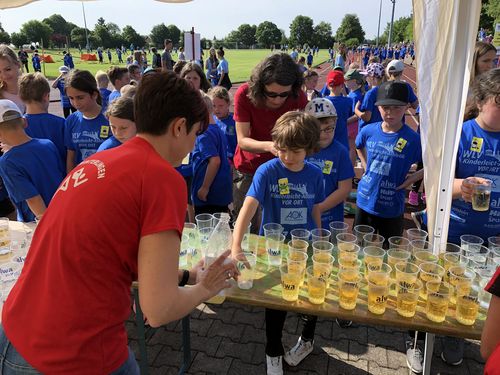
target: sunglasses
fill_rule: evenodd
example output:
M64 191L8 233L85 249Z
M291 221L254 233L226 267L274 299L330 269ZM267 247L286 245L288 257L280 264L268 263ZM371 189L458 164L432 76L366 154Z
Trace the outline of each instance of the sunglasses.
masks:
M279 97L282 98L287 98L291 93L291 91L288 91L280 93L270 92L265 90L263 94L269 98L275 98Z

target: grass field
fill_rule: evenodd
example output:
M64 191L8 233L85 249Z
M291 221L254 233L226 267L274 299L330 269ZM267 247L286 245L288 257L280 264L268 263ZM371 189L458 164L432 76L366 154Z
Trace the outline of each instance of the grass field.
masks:
M270 50L226 50L226 58L229 64L230 77L233 82L239 82L246 81L249 77L252 69L257 63L270 54ZM81 61L78 50L71 50L76 68L89 71L94 74L99 70L106 70L112 65L117 65L118 60L115 53L112 53L112 64L108 64L108 59L105 52L104 59L105 63L101 64L95 62ZM55 63L47 63L42 66L42 70L49 79L55 79L59 74L58 69L63 63L63 59L62 50L45 50L45 54L51 55ZM314 57L314 65L320 64L329 58L327 50L320 50L319 55ZM148 54L148 61L151 62L151 55ZM173 59L177 61L177 56L173 54ZM208 56L207 50L204 56ZM30 64L30 71L32 70Z

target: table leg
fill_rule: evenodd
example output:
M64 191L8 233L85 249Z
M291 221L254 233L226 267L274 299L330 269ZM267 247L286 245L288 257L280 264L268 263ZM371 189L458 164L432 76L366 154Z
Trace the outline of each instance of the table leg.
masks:
M140 357L141 358L140 363L140 367L141 375L148 375L148 369L147 350L145 336L144 316L143 315L139 300L139 293L137 288L133 288L134 299L135 303L136 311L136 323L138 332L138 336Z
M430 375L431 365L433 354L434 348L435 334L427 333L426 334L425 346L424 353L423 374L424 375Z
M190 334L190 316L188 313L182 320L182 330L183 352L183 363L178 373L180 375L184 374L188 369L190 365L191 357Z

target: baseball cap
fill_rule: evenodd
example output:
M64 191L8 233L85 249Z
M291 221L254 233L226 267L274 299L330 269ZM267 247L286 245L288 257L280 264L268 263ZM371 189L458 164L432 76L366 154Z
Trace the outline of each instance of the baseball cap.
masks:
M59 70L60 73L67 73L69 72L69 68L68 67L63 65L64 66L60 66L58 70Z
M390 61L386 69L388 74L389 73L397 72L401 72L403 71L405 67L403 62L395 59L395 60Z
M406 82L394 81L383 82L378 88L377 95L377 100L375 105L400 106L406 106L409 102L409 90Z
M349 69L344 76L345 80L349 80L364 81L365 79L365 77L361 74L359 70L355 69Z
M323 98L314 98L307 104L305 108L305 112L317 118L333 117L337 117L337 113L335 108L333 104L330 100Z
M20 110L17 105L13 102L9 100L5 99L0 99L0 123L1 123L19 118L22 118L23 116Z
M378 63L373 63L369 64L366 70L367 75L372 76L378 77L379 78L383 77L384 73L384 68L382 64Z
M334 70L330 71L327 77L327 84L330 86L338 86L344 84L345 81L343 72Z

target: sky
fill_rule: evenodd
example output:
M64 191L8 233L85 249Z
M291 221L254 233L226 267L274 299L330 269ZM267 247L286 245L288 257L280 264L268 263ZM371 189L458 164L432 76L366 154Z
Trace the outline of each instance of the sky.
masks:
M317 0L313 1L295 0L195 0L189 3L175 4L162 3L152 0L100 0L84 2L87 25L88 29L93 29L98 17L103 17L106 21L115 23L122 28L126 25L132 25L141 35L147 35L153 26L161 23L174 24L182 30L191 30L192 26L204 38L223 37L243 23L258 24L264 21L272 21L288 35L290 23L298 15L308 16L313 19L314 25L322 21L330 22L334 35L345 14L352 13L357 15L368 39L374 39L377 34L378 18L380 2L376 0ZM0 10L0 21L4 29L10 33L18 31L23 23L32 19L42 20L55 13L62 15L66 20L84 27L82 5L81 1L40 0L19 8ZM396 0L394 20L412 13L412 0ZM380 35L391 18L392 0L381 0L382 7Z

